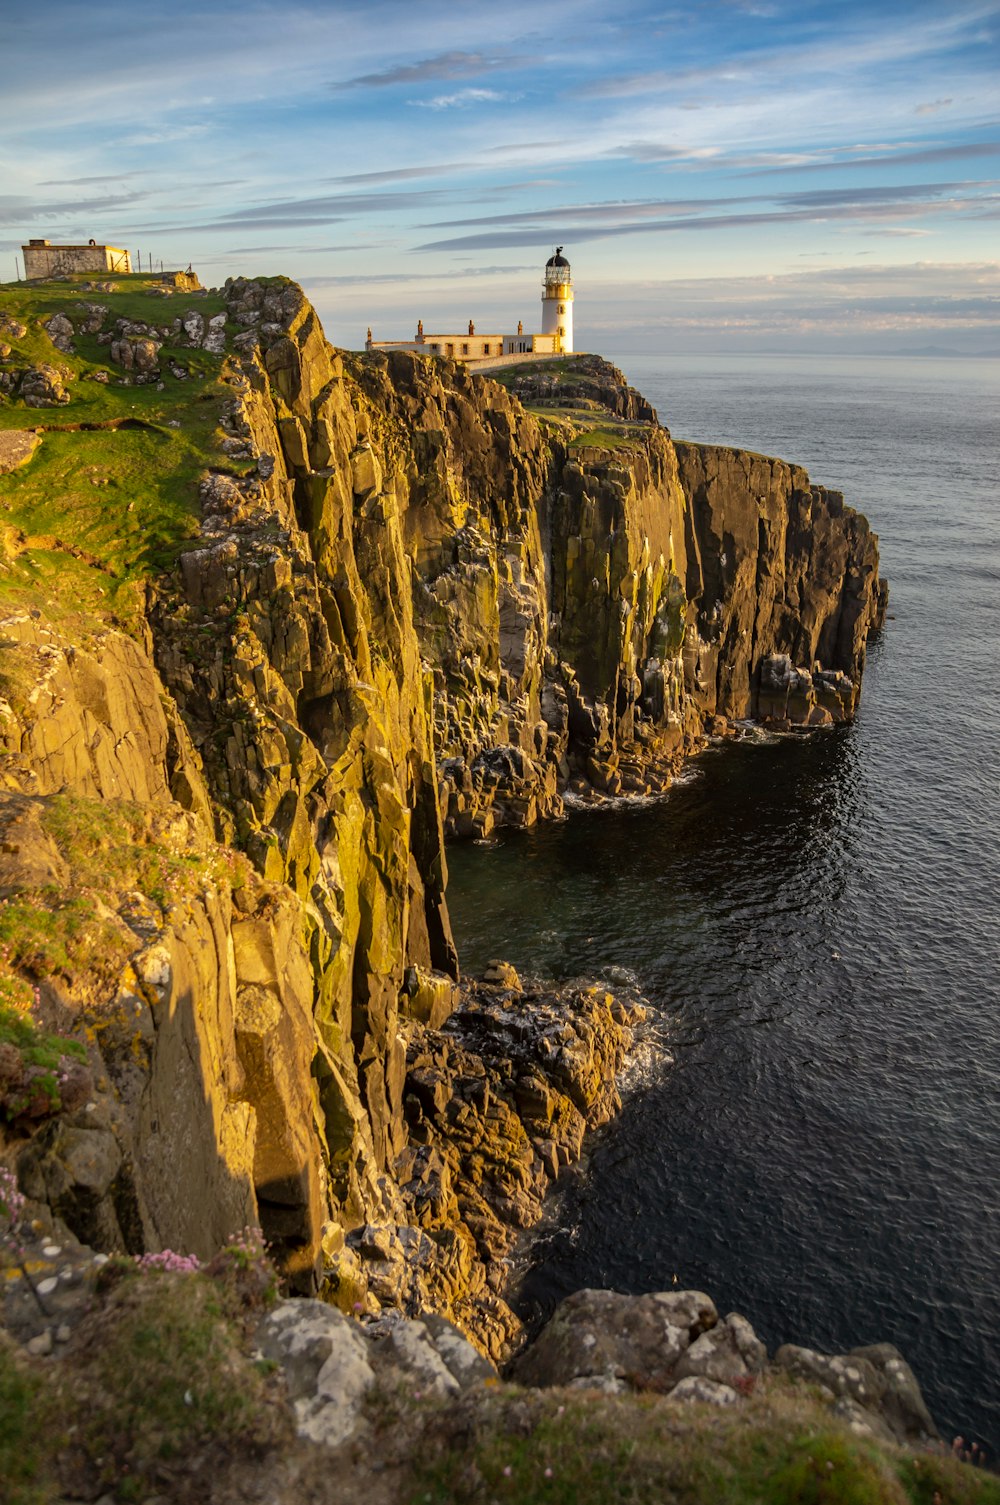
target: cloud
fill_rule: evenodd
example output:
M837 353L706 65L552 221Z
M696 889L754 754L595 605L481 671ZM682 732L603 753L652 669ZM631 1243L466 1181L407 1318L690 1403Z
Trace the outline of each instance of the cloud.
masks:
M835 169L864 169L903 165L929 165L934 163L1000 155L1000 141L954 143L949 145L911 149L888 146L881 148L879 155L851 156L849 151L842 151L837 157L818 160L805 153L791 163L755 168L745 172L744 176L761 176L801 171L806 166L811 172Z
M737 222L746 221L741 206L768 204L778 206L763 218L784 218L790 211L807 210L810 216L841 208L864 213L874 207L910 206L921 201L930 206L945 196L966 195L992 184L977 182L934 182L905 185L869 185L795 191L779 194L733 195L703 198L611 201L598 203L551 206L545 209L438 221L427 224L424 228L531 227L531 234L537 238L546 226L555 237L571 234L577 238L583 228L598 233L639 227L650 220L660 229L703 223L707 226L725 223L724 217L710 215L708 211L721 208L738 208ZM429 249L438 249L453 243L436 242Z
M672 95L685 86L749 84L755 90L772 88L775 73L793 82L809 76L825 79L841 75L850 77L907 64L912 68L918 59L928 58L939 68L944 53L975 41L974 28L987 16L996 16L994 5L912 17L902 28L895 17L883 18L875 11L860 21L848 17L835 32L823 31L817 40L743 49L741 54L722 46L716 60L700 66L642 69L589 80L574 90L580 97L626 99L655 94Z
M107 173L90 176L82 176L64 179L56 179L40 180L38 187L59 186L68 186L72 187L131 180L137 177L150 176L149 170L127 170L123 173L113 170Z
M124 146L147 146L186 141L201 137L208 133L210 127L204 123L189 123L184 125L167 126L154 130L138 132L121 138Z
M626 217L646 218L678 213L690 213L735 204L760 201L770 202L770 196L730 196L706 198L645 200L622 200L600 203L552 206L545 209L432 222L423 228L452 228L495 225L504 226L560 223L568 225L579 222L584 224L615 223Z
M610 291L596 322L615 338L626 330L639 340L661 341L664 330L686 333L703 349L706 334L758 343L772 337L832 337L840 344L865 338L940 330L951 337L968 330L971 350L995 335L1000 269L996 263L967 264L923 263L907 266L873 264L865 259L864 264L828 265L768 276L720 276L677 278L631 288L619 285ZM655 307L659 312L651 327L648 312Z
M860 190L792 195L778 208L711 214L675 215L656 218L625 217L618 223L575 223L571 232L574 243L641 234L688 232L718 232L722 230L815 221L873 221L914 214L913 198L920 196L919 189L882 190L880 196ZM499 229L422 244L414 249L426 252L515 248L563 238L570 232L554 210L545 224L536 223L520 228ZM920 212L953 215L960 211L981 213L998 200L991 196L980 198L925 199Z
M136 203L148 197L145 192L134 192L84 199L33 203L27 196L15 195L0 195L0 225L17 225L45 220L66 218L78 215L94 213L110 209L120 209L127 205Z
M213 224L213 228L224 226L300 225L339 221L345 218L421 206L442 197L440 190L423 190L415 192L360 193L325 196L299 200L286 200L260 204L234 211Z
M361 88L379 88L412 85L430 81L453 80L479 76L486 73L517 66L526 60L512 55L457 51L444 52L412 63L400 64L378 72L364 74L330 86L339 91Z
M944 98L933 101L925 102L917 105L913 112L918 115L927 115L936 113L945 108L951 106L954 102L952 98Z
M613 157L623 157L635 162L652 163L683 160L693 158L699 160L718 156L718 149L710 147L674 146L646 141L635 141L612 148L604 154Z
M863 229L857 232L865 236L880 236L900 238L923 238L929 236L932 232L928 230L914 227L886 226L877 226Z
M992 186L983 182L934 182L892 186L882 185L862 186L854 185L841 188L804 190L781 195L779 202L793 206L808 206L820 209L831 206L880 204L888 205L916 200L930 200Z
M302 278L303 285L308 288L331 286L364 288L369 285L383 284L388 285L401 284L452 283L457 280L501 276L512 274L535 274L538 270L537 263L522 265L475 265L443 272L390 273L384 274L322 275Z
M410 180L448 175L464 171L473 171L476 164L468 162L450 162L417 167L398 168L350 174L325 180L333 184L376 183Z
M440 95L428 100L411 100L407 102L416 107L434 110L441 110L453 108L465 108L474 104L503 102L517 99L522 96L481 88L468 88L449 95Z
M501 155L520 152L544 152L549 153L561 150L566 147L568 143L565 139L550 139L543 140L505 143L486 147L483 155Z

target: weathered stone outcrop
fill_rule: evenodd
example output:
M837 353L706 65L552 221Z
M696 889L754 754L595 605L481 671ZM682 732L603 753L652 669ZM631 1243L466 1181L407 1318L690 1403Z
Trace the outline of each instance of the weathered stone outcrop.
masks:
M509 1373L522 1386L560 1386L612 1394L630 1390L659 1392L674 1402L691 1401L736 1407L768 1373L779 1373L819 1387L832 1411L855 1433L895 1444L928 1444L940 1438L912 1371L893 1344L876 1344L831 1356L786 1344L779 1348L770 1364L766 1348L744 1316L734 1312L721 1319L711 1298L698 1291L671 1291L632 1296L606 1290L581 1290L566 1298L533 1341L514 1360Z
M318 1300L272 1300L264 1263L233 1246L201 1270L174 1256L136 1262L33 1239L0 1285L0 1374L9 1397L4 1423L21 1448L7 1447L0 1485L35 1484L38 1497L93 1501L97 1487L139 1486L173 1502L355 1505L356 1500L534 1498L668 1500L841 1500L883 1504L996 1500L996 1481L951 1454L984 1461L977 1445L944 1447L910 1368L891 1345L874 1345L838 1356L782 1347L772 1361L747 1320L733 1312L720 1320L710 1296L692 1290L632 1296L585 1290L568 1299L505 1377L450 1322L432 1314L355 1319ZM38 1399L32 1408L17 1403L26 1392Z
M526 405L549 405L559 408L574 408L612 414L616 417L631 421L656 422L656 411L638 391L629 385L623 372L599 356L583 355L568 363L556 374L550 374L542 364L523 374L512 368L511 391Z
M41 441L37 434L28 430L0 431L0 475L10 473L30 461Z
M432 1028L412 1017L406 1022L407 1060L404 1102L409 1141L392 1166L400 1194L396 1225L370 1224L348 1233L344 1249L328 1264L326 1292L347 1310L379 1311L383 1305L399 1306L412 1314L434 1309L455 1321L498 1361L521 1326L504 1299L506 1260L521 1232L539 1220L544 1194L561 1169L579 1159L586 1130L607 1121L620 1106L616 1080L644 1009L595 987L557 989L522 986L513 969L499 963L491 970L498 980L464 987L459 1005L441 1028Z

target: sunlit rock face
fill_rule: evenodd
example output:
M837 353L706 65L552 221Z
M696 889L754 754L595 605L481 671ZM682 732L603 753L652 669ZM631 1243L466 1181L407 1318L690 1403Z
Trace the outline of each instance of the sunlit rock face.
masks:
M528 825L561 812L566 794L592 799L664 789L678 763L739 717L813 726L851 718L858 702L866 636L884 609L875 539L864 520L784 461L674 442L644 401L607 362L581 357L560 378L516 376L523 399L461 367L405 353L337 354L300 289L290 282L228 282L224 309L120 328L113 308L79 303L48 336L74 351L104 340L124 384L138 385L148 335L176 428L193 420L188 349L220 365L217 447L200 480L197 532L147 584L131 626L11 609L2 624L10 667L3 713L3 896L51 917L62 950L16 944L18 975L40 1023L86 1042L86 1088L9 1115L0 1149L53 1229L106 1250L176 1248L207 1256L237 1227L259 1220L293 1287L373 1312L389 1304L444 1310L498 1358L517 1325L503 1298L504 1262L517 1232L538 1216L545 1187L617 1105L615 1082L634 1024L627 1005L602 992L542 993L499 968L480 990L461 985L446 904L445 838L487 834L497 823ZM38 463L28 444L17 475Z

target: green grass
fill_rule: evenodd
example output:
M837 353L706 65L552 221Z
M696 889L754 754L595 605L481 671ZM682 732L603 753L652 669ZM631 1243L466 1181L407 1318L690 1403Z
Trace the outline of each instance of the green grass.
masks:
M71 982L78 995L113 996L117 977L140 943L134 933L109 912L124 894L139 892L164 912L213 883L233 891L245 886L251 870L247 858L183 827L175 829L165 813L125 801L102 801L57 794L39 801L43 829L53 840L69 870L65 886L15 891L0 900L0 1043L18 1016L25 1032L34 1026L23 1016L31 1004L30 980L60 979Z
M654 1396L609 1398L570 1392L496 1392L465 1401L459 1409L428 1416L421 1444L413 1452L415 1474L406 1505L608 1505L811 1505L999 1505L1000 1480L944 1456L901 1454L851 1434L822 1408L778 1386L729 1412L710 1407L673 1407Z
M570 449L590 448L616 449L634 446L636 439L634 432L627 428L614 428L607 426L600 426L585 430L574 435L570 442Z
M127 959L129 948L118 928L110 922L95 895L64 894L55 889L11 896L0 901L0 958L5 966L39 980L50 978L70 979L92 974L110 981L114 973Z
M109 1488L123 1505L163 1492L169 1500L203 1498L207 1480L228 1460L255 1460L290 1434L288 1413L273 1379L251 1357L239 1323L226 1315L227 1294L220 1282L204 1276L134 1271L106 1284L97 1306L55 1364L21 1363L0 1334L0 1497L6 1505L45 1505L54 1498L93 1499Z
M246 881L248 865L240 855L207 840L172 842L158 829L159 817L147 807L122 800L100 801L59 794L42 801L42 823L70 867L74 886L104 892L138 890L163 908L200 890L208 880L222 881L239 888Z
M264 1378L241 1353L236 1328L224 1317L219 1294L210 1281L197 1277L155 1274L120 1284L111 1292L102 1315L102 1334L86 1367L88 1402L84 1431L85 1446L95 1458L115 1457L118 1470L124 1465L141 1477L155 1475L157 1465L206 1440L252 1447L259 1434L274 1432L266 1417Z
M490 379L498 382L508 388L512 388L519 377L536 375L554 377L558 383L565 375L576 379L579 373L580 356L568 356L563 358L540 357L535 361L527 361L486 373Z
M111 363L109 346L99 344L96 336L75 335L72 355L56 350L38 320L60 310L78 321L83 300L108 306L105 330L120 316L160 327L194 309L206 319L225 308L223 295L176 292L168 298L151 293L158 280L138 275L113 279L121 290L105 293L82 291L79 279L57 284L7 284L0 288L0 309L27 326L24 338L0 335L13 349L4 369L19 369L42 362L71 371L69 405L31 409L18 400L0 398L0 428L44 429L40 448L23 468L0 478L0 523L17 531L7 539L7 561L0 569L0 601L37 603L64 614L68 600L75 610L119 617L127 625L135 615L135 591L145 579L169 569L198 528L198 483L206 468L236 469L221 448L220 408L232 392L222 380L226 358L165 340L159 355L164 391L153 385L121 386L122 372ZM174 378L169 369L171 358L190 372L188 379ZM111 373L106 384L88 378L97 370ZM81 429L79 425L107 425L97 429Z
M59 1070L68 1059L79 1061L86 1059L85 1047L78 1041L44 1031L38 1027L26 1012L33 999L31 987L22 978L0 975L0 1045L14 1051L21 1068L30 1070L30 1087L13 1085L6 1074L0 1076L0 1119L13 1120L26 1110L38 1091L42 1093L52 1112L60 1107Z
M53 1438L47 1428L52 1422L43 1384L37 1374L28 1371L17 1359L13 1344L0 1332L0 1496L7 1505L43 1505L53 1493L44 1483L46 1457Z

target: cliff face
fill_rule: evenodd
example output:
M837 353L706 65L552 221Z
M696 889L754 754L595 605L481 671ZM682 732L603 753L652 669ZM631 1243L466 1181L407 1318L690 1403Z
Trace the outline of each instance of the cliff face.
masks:
M501 971L485 994L461 994L446 904L445 833L472 835L558 813L565 791L650 791L725 718L759 715L785 722L848 720L857 705L866 634L881 612L876 542L865 521L783 462L674 442L604 362L576 363L567 390L523 388L531 410L497 384L408 354L341 356L327 346L314 311L294 284L237 281L178 319L89 303L58 313L63 393L6 478L8 577L4 590L4 856L0 869L4 1004L88 1045L90 1078L25 1109L24 1054L0 1054L0 1151L56 1226L104 1249L182 1248L208 1255L232 1229L258 1219L295 1285L368 1307L400 1299L449 1311L496 1353L513 1326L502 1300L502 1260L560 1166L577 1155L585 1126L607 1116L633 1017L604 993L543 1001ZM126 530L178 444L201 444L187 512L164 512L175 533L150 560L91 529L86 550L37 522L65 446L97 443L72 420L99 400L119 456L133 439L143 466L121 480L102 450L91 470ZM4 374L6 431L29 427L21 394L46 339L26 317ZM71 573L76 600L44 593L34 561L52 556Z
M814 724L852 719L860 694L867 635L885 613L885 588L878 578L878 544L865 518L845 506L842 495L811 484L805 471L781 461L741 451L678 442L675 447L688 506L686 525L688 553L687 591L692 607L684 659L688 686L701 712Z

